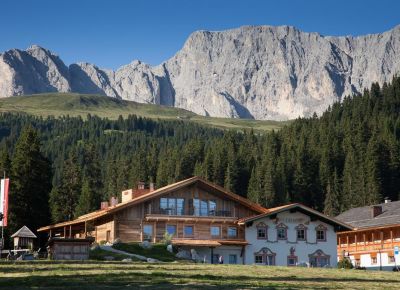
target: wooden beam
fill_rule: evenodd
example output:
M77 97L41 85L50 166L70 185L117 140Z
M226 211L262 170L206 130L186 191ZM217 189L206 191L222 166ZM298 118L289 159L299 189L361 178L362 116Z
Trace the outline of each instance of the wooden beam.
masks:
M70 225L69 230L69 237L72 238L72 225Z
M393 229L390 229L390 233L391 243L391 248L393 248Z
M66 226L64 226L64 238L66 238Z
M357 252L358 245L357 236L357 232L355 235L355 246Z
M87 221L85 221L85 222L84 226L85 224L84 229L84 235L86 239L87 237Z

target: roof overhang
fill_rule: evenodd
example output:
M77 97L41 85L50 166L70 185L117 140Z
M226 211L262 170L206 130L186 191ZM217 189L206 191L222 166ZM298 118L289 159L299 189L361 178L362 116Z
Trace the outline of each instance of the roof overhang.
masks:
M85 222L93 220L109 215L133 205L139 204L146 201L170 192L174 190L179 189L183 187L192 185L198 183L214 190L247 207L258 213L263 213L267 212L267 209L247 199L229 191L217 185L207 181L199 177L196 176L158 189L148 193L126 202L117 204L118 205L103 210L87 214L78 218L74 220L60 223L39 228L37 232L43 232L62 227L67 226L85 223Z
M340 231L349 230L353 230L353 227L336 219L327 216L315 210L299 203L289 204L290 205L281 206L276 208L268 209L268 212L255 216L243 219L238 222L240 224L248 224L259 219L276 215L276 214L290 210L295 210L310 216L312 216L326 223L334 226Z

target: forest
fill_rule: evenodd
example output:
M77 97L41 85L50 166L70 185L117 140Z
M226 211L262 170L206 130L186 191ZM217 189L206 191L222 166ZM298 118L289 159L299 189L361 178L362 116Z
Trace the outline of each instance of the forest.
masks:
M154 120L133 116L111 120L90 115L86 118L76 117L36 117L26 114L2 113L0 120L0 169L11 178L10 195L10 233L25 224L34 229L46 224L70 219L99 208L101 201L120 195L120 191L135 186L138 181L155 182L158 187L196 175L221 185L236 193L268 207L294 202L300 202L332 216L353 207L379 203L386 197L397 201L400 191L400 77L395 77L390 84L374 84L362 94L345 98L329 107L323 115L296 119L278 131L267 133L258 133L251 131L223 130L204 126L183 120Z

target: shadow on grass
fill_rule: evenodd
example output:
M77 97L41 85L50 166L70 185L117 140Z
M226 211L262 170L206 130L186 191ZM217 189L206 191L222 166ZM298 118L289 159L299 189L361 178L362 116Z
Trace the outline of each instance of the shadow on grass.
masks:
M233 289L256 288L275 288L308 289L336 287L345 288L333 283L336 282L341 282L347 285L355 285L350 283L360 283L359 288L367 289L371 287L370 283L384 283L385 286L394 289L398 286L399 280L376 279L372 280L347 277L341 278L323 278L319 277L313 278L308 278L293 276L269 277L234 276L224 277L209 274L203 275L188 275L175 273L173 268L171 272L163 271L155 271L147 273L134 272L134 269L125 269L132 272L123 271L118 273L84 274L78 275L74 273L56 274L52 276L31 275L27 277L0 277L0 289L24 289L37 288L60 289L72 288L79 289L120 289L129 287L136 288L144 287L154 289Z

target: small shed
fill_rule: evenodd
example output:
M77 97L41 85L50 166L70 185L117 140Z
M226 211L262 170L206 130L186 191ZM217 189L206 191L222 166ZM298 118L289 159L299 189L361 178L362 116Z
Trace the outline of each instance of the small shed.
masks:
M87 260L89 257L90 246L94 239L92 238L79 239L77 238L61 238L53 237L48 241L47 246L49 256L54 260Z
M25 225L22 227L15 233L11 236L13 238L14 250L24 249L28 249L32 250L34 245L34 240L38 237Z

